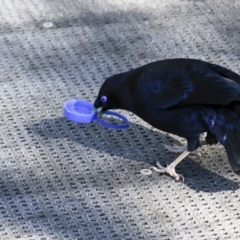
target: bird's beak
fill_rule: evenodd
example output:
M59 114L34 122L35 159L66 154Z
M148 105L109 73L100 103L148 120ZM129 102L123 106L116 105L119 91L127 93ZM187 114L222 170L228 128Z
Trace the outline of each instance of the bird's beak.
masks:
M102 108L97 108L93 107L92 109L92 113L97 113L97 115L100 119L101 118L104 111L103 112Z
M103 111L101 107L97 114L98 118L101 118L103 114Z
M94 103L92 111L95 112L97 112L98 117L101 118L101 117L103 113L103 109L102 104L97 98L96 101Z

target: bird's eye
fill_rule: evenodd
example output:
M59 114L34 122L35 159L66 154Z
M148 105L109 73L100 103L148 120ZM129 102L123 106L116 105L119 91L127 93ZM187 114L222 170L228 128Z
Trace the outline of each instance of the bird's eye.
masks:
M101 100L103 103L107 102L107 97L106 96L102 96L101 99Z

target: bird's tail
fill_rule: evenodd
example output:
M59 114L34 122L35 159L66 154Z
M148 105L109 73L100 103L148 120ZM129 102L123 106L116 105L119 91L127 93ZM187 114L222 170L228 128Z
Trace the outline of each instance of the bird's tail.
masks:
M240 131L239 129L235 130L237 129L233 130L228 130L227 133L225 142L223 144L226 150L229 162L233 170L238 174L240 174Z

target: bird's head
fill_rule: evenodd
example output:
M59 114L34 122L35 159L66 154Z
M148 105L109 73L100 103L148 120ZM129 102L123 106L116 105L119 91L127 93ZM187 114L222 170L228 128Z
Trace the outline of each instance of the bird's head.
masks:
M100 89L97 97L94 103L94 107L98 110L100 109L99 114L106 111L110 109L117 109L132 110L132 101L130 87L129 87L128 74L124 73L121 73L108 78L107 78L103 84Z
M121 78L120 74L111 77L105 80L99 91L98 95L94 103L95 110L96 109L100 109L100 114L105 111L109 110L110 109L123 109L123 106L122 95L124 91L123 86L121 83Z

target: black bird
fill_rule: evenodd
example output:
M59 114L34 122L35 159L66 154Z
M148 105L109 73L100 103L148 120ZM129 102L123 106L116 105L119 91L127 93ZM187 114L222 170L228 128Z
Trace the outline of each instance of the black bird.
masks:
M156 128L166 132L174 134L187 139L187 145L186 149L178 158L165 168L158 164L158 168L153 167L154 170L163 173L167 173L178 180L182 177L175 172L176 165L191 152L195 150L202 144L215 144L219 142L225 147L230 165L235 172L240 174L240 76L232 71L220 66L203 61L194 59L169 59L151 63L132 70L127 72L118 74L108 78L101 87L94 105L96 109L101 108L101 112L110 109L123 109L132 112ZM200 142L199 138L200 134L205 132L207 133L205 142Z

